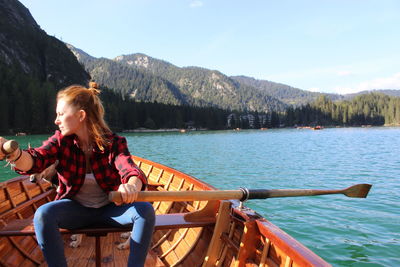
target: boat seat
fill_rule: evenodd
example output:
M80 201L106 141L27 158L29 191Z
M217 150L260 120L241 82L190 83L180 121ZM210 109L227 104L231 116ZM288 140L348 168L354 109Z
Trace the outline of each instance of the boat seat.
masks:
M185 213L174 213L170 214L161 214L156 216L155 230L201 227L215 224L215 217L201 218L201 220L189 221L185 218ZM61 228L59 231L63 234L83 234L95 237L95 250L96 266L101 266L101 244L100 237L105 236L109 233L116 232L126 232L131 231L132 226L122 227L117 227L103 226L99 225L85 228L74 229L70 230ZM34 235L33 218L28 219L18 219L11 221L0 230L0 237L9 236L21 236Z

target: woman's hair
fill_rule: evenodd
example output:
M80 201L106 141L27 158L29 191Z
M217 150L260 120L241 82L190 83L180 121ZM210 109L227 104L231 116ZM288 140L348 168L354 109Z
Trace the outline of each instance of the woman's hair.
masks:
M106 135L111 133L111 131L104 119L104 108L100 99L98 96L100 94L100 90L98 90L98 85L94 82L89 82L89 88L86 88L80 85L73 85L69 86L62 90L58 92L57 97L57 101L63 99L66 103L71 105L86 112L86 117L89 135L94 141L100 150L104 150L105 147L109 142L106 137Z

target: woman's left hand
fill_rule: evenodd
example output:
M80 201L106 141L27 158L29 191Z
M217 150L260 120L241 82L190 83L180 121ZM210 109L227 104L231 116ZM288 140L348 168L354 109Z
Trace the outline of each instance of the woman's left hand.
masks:
M119 202L115 204L118 205L118 206L125 203L133 203L137 198L138 193L137 186L132 184L128 184L121 184L118 189L117 191L121 193L122 202Z

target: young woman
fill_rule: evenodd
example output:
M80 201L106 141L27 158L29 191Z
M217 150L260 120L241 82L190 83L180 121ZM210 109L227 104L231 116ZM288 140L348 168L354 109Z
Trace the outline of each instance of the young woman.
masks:
M89 89L78 85L69 86L58 93L55 124L60 128L41 147L15 151L6 158L20 174L39 173L57 161L58 186L56 200L40 206L35 213L34 222L36 236L49 267L67 266L62 238L58 228L74 229L96 224L116 226L133 225L130 241L130 255L128 261L128 266L143 266L147 255L153 231L155 220L154 210L151 204L146 202L135 202L138 191L145 189L147 180L144 174L132 161L125 138L112 133L104 120L104 108L98 96L100 92L95 83L90 83ZM109 203L108 196L109 191L120 191L123 201L119 203ZM8 140L0 137L0 147ZM0 159L5 156L0 150Z

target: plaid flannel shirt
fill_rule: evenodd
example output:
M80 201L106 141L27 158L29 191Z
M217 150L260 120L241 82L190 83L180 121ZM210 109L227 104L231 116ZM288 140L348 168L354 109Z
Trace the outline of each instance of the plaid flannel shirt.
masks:
M24 175L42 172L57 160L60 160L56 168L59 182L56 199L70 198L76 194L80 189L84 182L86 171L86 159L84 153L79 147L78 140L76 135L63 136L60 131L56 131L55 134L44 141L42 146L38 148L31 148L24 150L31 155L34 161L32 169L26 172L16 169L17 172ZM143 172L136 166L132 159L128 149L126 139L115 134L110 134L108 137L111 142L110 146L105 148L103 152L96 147L93 151L90 161L92 171L98 184L106 193L117 190L120 184L127 183L130 177L136 176L142 181L143 185L142 190L146 187L147 179Z

